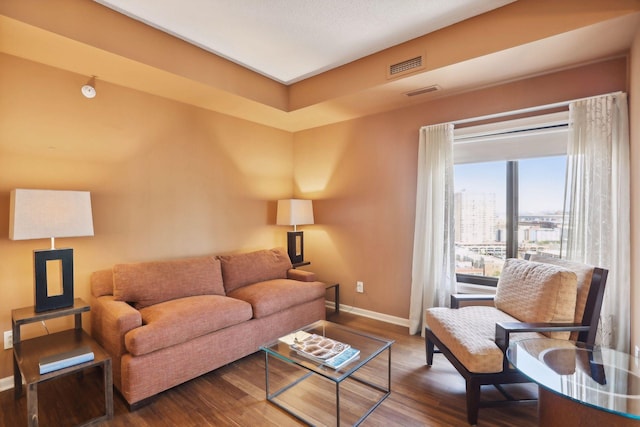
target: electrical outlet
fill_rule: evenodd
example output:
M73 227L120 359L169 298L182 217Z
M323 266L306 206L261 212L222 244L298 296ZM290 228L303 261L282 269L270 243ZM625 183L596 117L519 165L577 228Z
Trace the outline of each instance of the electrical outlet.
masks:
M362 281L357 281L356 284L356 292L361 293L365 292L364 291L364 285Z
M10 330L8 331L4 331L4 350L9 349L13 347L13 342L12 331Z

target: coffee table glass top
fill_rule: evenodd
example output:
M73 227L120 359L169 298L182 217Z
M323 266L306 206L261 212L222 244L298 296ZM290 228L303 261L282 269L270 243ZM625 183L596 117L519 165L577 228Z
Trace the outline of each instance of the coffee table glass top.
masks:
M360 351L358 358L337 370L325 365L321 362L313 360L301 355L284 342L276 341L260 347L262 350L285 361L301 366L336 382L340 382L392 345L394 341L367 334L347 327L323 320L321 320L298 330L329 338L347 344Z
M598 346L590 346L583 343L543 338L544 339L527 339L511 343L507 353L508 359L516 368L535 382L549 390L580 403L599 409L631 418L640 419L640 360L628 354Z

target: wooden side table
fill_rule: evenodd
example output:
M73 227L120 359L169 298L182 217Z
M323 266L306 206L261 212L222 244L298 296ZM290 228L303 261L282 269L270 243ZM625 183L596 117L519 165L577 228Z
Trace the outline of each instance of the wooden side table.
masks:
M339 298L340 300L339 287L339 283L335 283L326 285L326 290L334 289L334 302L335 300L334 313L338 315L340 310L339 303L340 305ZM304 262L296 263L292 264L292 268L296 269L296 268L309 265L312 263L309 261L302 261Z
M299 267L306 266L310 265L312 263L309 261L305 261L301 262L295 263L292 264L292 268L295 269Z
M82 313L90 311L90 306L81 299L76 298L72 307L59 309L38 313L34 312L34 307L28 307L12 310L12 324L14 344L13 358L14 366L14 390L16 400L22 395L22 376L24 376L27 389L27 397L28 423L29 427L38 427L38 403L37 388L39 383L47 381L74 373L78 373L87 368L102 366L104 381L105 414L89 421L82 425L89 426L113 418L113 397L112 364L110 355L82 329ZM50 356L70 351L83 347L89 347L94 354L94 360L71 366L44 374L40 375L39 362L42 357ZM75 328L23 341L20 340L20 327L26 324L71 315L75 317Z
M334 312L335 314L339 314L340 310L340 297L339 288L340 284L338 283L334 283L332 284L328 284L326 285L326 289L328 290L333 288L334 292L334 297L335 303Z

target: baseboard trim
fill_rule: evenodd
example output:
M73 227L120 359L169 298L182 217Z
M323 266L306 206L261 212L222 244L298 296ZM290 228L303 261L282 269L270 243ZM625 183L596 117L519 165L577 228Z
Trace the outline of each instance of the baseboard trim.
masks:
M409 328L410 324L409 319L405 319L398 317L376 312L342 304L340 304L340 312L344 312L385 322ZM336 304L332 304L332 308L333 306Z

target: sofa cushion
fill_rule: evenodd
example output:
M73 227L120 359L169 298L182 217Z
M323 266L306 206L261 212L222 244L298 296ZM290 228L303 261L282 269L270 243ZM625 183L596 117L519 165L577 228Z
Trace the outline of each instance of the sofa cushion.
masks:
M124 264L118 264L113 267L113 278L114 296L116 300L134 303L138 309L169 300L197 295L225 295L219 260L212 256L183 259Z
M244 322L252 318L252 309L249 303L224 296L216 295L201 295L171 300L144 308L140 310L143 323L141 327L132 330L125 335L125 344L128 351L135 356L146 354L164 348L179 344L218 330Z
M426 322L427 326L468 370L475 373L494 373L503 371L503 354L500 348L495 344L495 326L497 322L513 322L518 320L494 307L484 306L469 306L457 309L439 307L426 309ZM510 336L510 341L514 341L529 338L541 338L542 335L535 333L518 333Z
M251 304L254 318L261 318L303 303L311 301L324 296L326 289L325 284L321 282L303 282L287 279L275 279L256 283L236 289L228 294L230 297L245 301Z
M113 287L113 269L106 269L104 270L96 271L92 273L90 277L91 289L92 296L99 297L109 295L113 295L114 290Z
M577 279L575 273L563 267L548 264L516 259L507 259L505 263L497 287L495 299L495 307L523 322L572 322L574 317L577 291Z
M273 279L283 279L287 277L287 272L292 266L291 262L286 252L281 247L268 250L263 250L242 254L227 255L218 257L221 263L223 282L227 294L234 290L246 285Z

